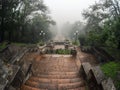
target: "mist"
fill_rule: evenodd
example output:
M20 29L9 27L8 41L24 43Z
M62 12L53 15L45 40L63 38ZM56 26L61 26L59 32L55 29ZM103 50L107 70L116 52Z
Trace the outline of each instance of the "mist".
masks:
M84 9L86 9L91 5L94 3L95 3L96 0L44 0L44 2L48 7L50 12L50 16L52 16L52 17L56 22L58 27L59 27L58 29L60 30L64 23L68 22L73 23L77 21L80 21L85 22L81 13L82 13Z
M83 24L85 23L85 20L84 20L82 15L83 11L89 7L90 5L94 4L96 0L44 0L44 2L48 8L50 12L50 15L55 22L56 22L56 26L52 26L52 28L50 28L52 33L53 33L54 37L53 35L53 39L59 39L63 40L63 38L60 37L64 37L64 39L70 39L73 37L74 38L72 34L76 33L74 32L77 31L76 29L73 29L75 23L77 22L81 22ZM78 30L81 35L82 28L83 30L84 25L82 25L81 25ZM65 26L68 22L70 26L65 27ZM69 35L66 34L70 33L69 34Z

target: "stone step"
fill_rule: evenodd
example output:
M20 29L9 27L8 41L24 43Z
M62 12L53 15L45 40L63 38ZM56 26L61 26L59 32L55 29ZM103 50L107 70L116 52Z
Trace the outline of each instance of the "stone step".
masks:
M34 69L31 69L35 72L39 72L37 73L42 72L49 72L47 73L52 72L78 72L78 69L75 67L70 66L72 65L68 66L64 67L66 66L55 66L57 67L53 66L49 66L45 68L44 66L38 67L39 64L35 66L38 66L35 68L34 66ZM44 65L45 65L45 64L44 63ZM46 66L47 66L47 65L46 64Z
M42 83L59 83L57 84L66 83L70 83L82 81L82 78L78 78L66 79L54 79L42 78L34 77L30 77L29 81L33 82L31 81Z
M43 78L48 78L51 79L49 78L53 79L51 78L58 79L70 79L80 77L79 75L45 75L38 74L34 75L34 77Z
M79 73L77 72L44 72L36 71L33 73L38 73L42 75L79 75Z
M49 72L47 73L52 72L78 72L78 70L72 69L67 69L71 67L66 68L62 68L61 66L61 70L58 68L49 69L49 68L46 70L40 70L42 69L36 70L32 70L34 74L39 73L43 74L40 72ZM39 66L39 68L40 68L40 67ZM42 67L41 66L41 68L42 68Z
M77 82L73 83L69 83L59 84L55 83L57 84L53 83L55 84L49 83L41 83L30 81L28 80L25 84L32 87L45 89L58 90L56 89L63 90L75 88L81 87L85 85L86 84L82 81Z
M58 87L59 90L64 90L77 88L85 86L85 84L82 80L81 82L69 83L63 84L59 84Z
M49 84L51 83L47 84L49 83L44 83L32 82L28 80L28 81L24 84L29 86L32 87L39 88L52 90L57 90L57 84Z
M67 90L87 90L85 86L76 88L70 89Z
M49 90L47 89L42 89L33 87L26 85L22 85L21 89L19 90Z

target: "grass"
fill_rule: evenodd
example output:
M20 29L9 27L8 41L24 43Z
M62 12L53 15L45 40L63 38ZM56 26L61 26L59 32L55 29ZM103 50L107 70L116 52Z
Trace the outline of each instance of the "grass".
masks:
M111 77L113 80L117 89L120 90L120 81L117 77L117 72L120 71L120 62L111 62L101 65L101 68L104 73L107 77Z

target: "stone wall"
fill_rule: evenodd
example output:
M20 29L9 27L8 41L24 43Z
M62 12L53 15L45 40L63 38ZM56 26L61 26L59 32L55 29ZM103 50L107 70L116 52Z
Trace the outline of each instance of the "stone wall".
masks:
M0 59L8 63L12 61L10 60L13 60L14 57L16 57L22 53L26 48L27 47L22 47L14 45L8 45L7 47L3 49L0 53Z
M25 47L23 47L12 45L10 45L8 46L0 52L0 58L1 62L5 62L1 64L0 67L0 71L4 71L2 72L0 72L0 86L1 86L0 90L15 90L24 82L26 78L29 73L28 70L30 71L30 67L31 63L24 63L24 61L22 61L23 56L29 51L29 48ZM1 82L5 81L5 83L3 83Z

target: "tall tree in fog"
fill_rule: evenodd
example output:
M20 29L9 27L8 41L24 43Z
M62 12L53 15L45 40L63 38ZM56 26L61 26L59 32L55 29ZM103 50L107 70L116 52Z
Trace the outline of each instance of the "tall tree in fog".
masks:
M32 32L34 32L34 30L30 29L31 30L27 30L29 25L31 25L32 20L34 20L34 16L36 13L40 15L41 17L42 18L46 20L46 23L53 23L51 22L55 23L50 19L52 18L45 18L42 16L50 17L46 14L48 13L47 7L44 4L42 0L1 0L0 3L1 1L0 5L1 3L0 7L1 5L0 12L0 39L1 41L5 40L14 41L26 42L30 40L27 39L27 37L31 37L27 34L27 31ZM48 25L43 22L44 23L40 23L43 24ZM27 35L29 36L26 36Z
M114 47L120 47L120 34L119 27L118 27L120 23L120 1L118 0L102 0L102 1L100 0L99 2L94 4L95 5L90 6L90 8L88 10L84 11L83 15L86 20L87 18L87 24L86 29L90 37L89 38L90 41L92 41L91 43L95 45L99 44L100 45L105 43L108 47L110 45Z
M76 36L74 34L77 30L79 35L82 34L84 34L84 24L82 22L78 21L77 21L72 24L68 23L68 22L64 24L62 29L63 33L63 36L64 34L67 38L72 39Z

